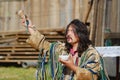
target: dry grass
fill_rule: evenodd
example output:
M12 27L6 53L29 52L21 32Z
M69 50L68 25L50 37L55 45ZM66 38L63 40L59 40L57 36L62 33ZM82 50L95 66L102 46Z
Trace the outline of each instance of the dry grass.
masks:
M36 80L35 71L36 73L36 68L27 68L27 69L20 67L0 67L0 80Z

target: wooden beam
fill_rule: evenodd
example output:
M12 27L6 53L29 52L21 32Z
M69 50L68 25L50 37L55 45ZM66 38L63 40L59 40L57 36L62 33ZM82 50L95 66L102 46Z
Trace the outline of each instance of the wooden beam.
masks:
M117 13L119 8L118 7L118 3L117 5L118 1L119 0L112 0L112 10L110 18L111 16L111 27L110 25L111 32L116 32L117 30L117 23L118 17L118 13Z
M0 2L5 2L16 1L28 1L26 0L0 0Z
M104 39L112 38L116 38L120 39L120 33L105 33L105 35Z

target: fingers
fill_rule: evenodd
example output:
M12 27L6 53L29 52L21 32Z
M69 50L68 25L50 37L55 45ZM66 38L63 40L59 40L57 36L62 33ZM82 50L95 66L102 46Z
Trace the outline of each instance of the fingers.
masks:
M72 55L70 54L68 59L71 60L72 60Z
M20 21L22 26L25 26L25 19L21 19Z
M27 26L26 23L25 19L21 19L21 22L22 26L25 26L23 27Z
M67 63L66 60L63 60L60 58L57 60L63 64L66 64Z
M66 60L59 58L58 61L61 62L61 63L66 65L71 63L73 60L71 56L69 54L69 58Z
M30 25L30 28L32 24L30 20L28 18L27 20L24 18L22 18L21 21L22 26L26 27L27 25L29 27Z

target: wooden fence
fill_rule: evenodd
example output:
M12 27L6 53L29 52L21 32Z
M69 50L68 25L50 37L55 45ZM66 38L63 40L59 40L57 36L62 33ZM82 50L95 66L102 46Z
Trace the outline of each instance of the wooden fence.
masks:
M0 62L16 62L20 64L22 62L28 61L32 62L30 61L34 62L35 60L35 63L38 59L38 57L39 51L35 49L28 44L27 45L26 40L30 34L28 34L24 31L20 32L1 32L0 35ZM51 42L55 41L59 41L58 40L63 42L64 40L64 35L63 37L64 32L63 31L65 30L61 29L47 29L45 30L40 30L41 33L45 35L47 41Z

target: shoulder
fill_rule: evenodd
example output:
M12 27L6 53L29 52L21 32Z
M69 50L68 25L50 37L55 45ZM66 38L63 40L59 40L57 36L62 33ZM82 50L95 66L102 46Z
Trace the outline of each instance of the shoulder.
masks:
M95 59L99 59L100 58L100 54L99 53L94 47L90 45L87 50L86 50L84 54L86 54L86 56L87 58L92 57L97 58Z
M55 43L55 51L60 54L66 54L66 50L65 43L61 42L59 42L59 41Z

